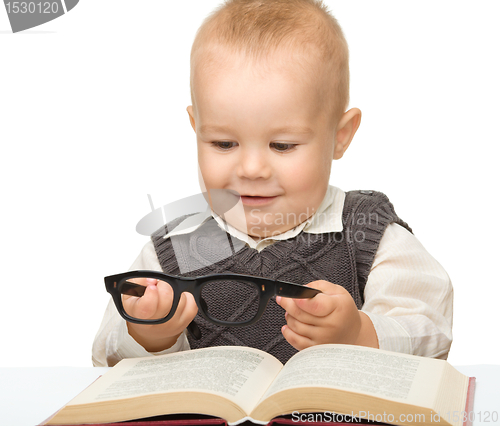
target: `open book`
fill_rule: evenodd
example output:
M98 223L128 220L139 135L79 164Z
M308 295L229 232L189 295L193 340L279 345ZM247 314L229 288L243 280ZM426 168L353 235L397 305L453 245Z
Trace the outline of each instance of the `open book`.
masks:
M352 416L354 420L365 419L398 425L445 425L462 426L462 420L450 414L471 411L469 386L475 382L456 370L446 361L401 354L370 348L346 345L319 345L300 351L283 366L276 358L264 352L251 348L234 346L206 348L153 357L122 360L53 416L45 424L52 425L114 422L167 414L194 413L216 416L225 419L232 425L249 419L256 423L265 424L277 416L291 414L299 421L308 421L301 413L335 413Z

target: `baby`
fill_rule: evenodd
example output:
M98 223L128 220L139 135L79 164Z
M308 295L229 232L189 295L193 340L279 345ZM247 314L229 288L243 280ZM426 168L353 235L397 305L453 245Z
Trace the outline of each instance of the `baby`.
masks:
M284 361L297 351L313 345L328 343L355 344L431 357L446 358L452 341L452 287L446 272L425 250L383 194L371 191L352 191L347 193L329 184L332 161L342 158L360 125L361 111L356 108L348 109L349 93L348 47L338 23L319 0L227 0L204 21L197 34L191 52L191 105L186 109L197 139L200 180L203 191L226 189L240 193L243 214L240 218L222 217L213 211L199 218L198 224L179 232L159 233L153 236L131 268L161 271L174 275L192 276L223 272L233 272L293 282L319 289L323 292L312 299L275 298L256 327L233 329L212 326L197 314L197 306L191 294L184 292L174 317L162 325L141 325L124 322L111 300L93 345L93 361L96 366L113 365L122 358L160 354L198 347L228 344L250 345L268 351ZM215 244L216 232L227 234L241 243L233 255L223 261L184 273L176 258L172 240L180 237L194 259L201 254L194 243L202 238ZM152 280L140 301L142 310L152 318L164 317L171 304L171 294ZM194 320L201 330L201 339L194 338L185 329ZM167 227L167 232L182 222L182 218Z

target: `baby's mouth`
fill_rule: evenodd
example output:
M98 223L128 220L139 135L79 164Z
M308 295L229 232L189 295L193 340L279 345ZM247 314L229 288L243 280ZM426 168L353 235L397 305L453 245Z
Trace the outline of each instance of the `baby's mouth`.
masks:
M246 195L241 195L241 199L243 204L246 205L258 205L267 204L273 201L278 196L260 196L252 195L254 196Z

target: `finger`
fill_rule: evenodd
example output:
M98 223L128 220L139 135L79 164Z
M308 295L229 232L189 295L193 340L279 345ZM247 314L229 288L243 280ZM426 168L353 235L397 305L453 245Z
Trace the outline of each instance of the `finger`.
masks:
M158 319L166 317L171 311L173 296L173 290L167 282L155 279L146 278L148 285L146 291L140 302L145 304L144 309L154 309L154 312L150 313L149 319Z
M301 309L298 307L297 302L301 299L297 299L282 297L278 296L277 298L276 296L276 301L284 310L297 318L301 315Z
M285 314L285 318L287 322L289 321L296 321L305 324L315 326L321 325L324 317L317 317L310 314L298 308L295 308L296 312L299 315L295 316L292 313L287 311Z
M298 308L308 313L318 317L329 315L339 303L335 297L328 298L328 296L335 296L349 294L343 287L324 280L318 280L307 284L306 286L309 287L318 289L323 292L310 299L295 299L279 297L276 298L277 303L294 316L307 322L304 317L300 317L300 313L296 309Z
M290 315L299 320L305 323L312 324L316 321L312 317L312 315L303 310L297 306L298 299L285 298L277 297L277 301L280 306L286 311L286 315Z
M306 324L289 315L286 315L287 325L293 332L308 339L311 343L313 345L324 343L334 343L336 337L338 333L338 327L331 323L320 318L317 324Z
M343 287L324 280L318 280L307 284L306 286L318 289L322 291L322 293L317 295L311 299L296 299L296 306L305 311L315 316L322 317L330 314L337 308L342 298L350 294Z
M288 327L293 331L298 334L309 338L313 340L314 330L318 328L318 326L313 324L303 322L295 318L291 315L287 313L285 317Z
M181 296L178 309L176 313L179 313L178 321L182 324L187 325L193 320L196 315L198 311L198 307L195 300L193 294L184 292Z
M179 304L173 317L162 325L164 332L168 335L179 335L188 325L192 321L196 315L198 307L197 306L193 296L189 293L182 293L180 297Z
M311 299L298 299L282 298L279 302L280 306L284 308L288 314L304 323L311 324L317 324L318 319L328 316L335 308L337 304L337 300L331 300L333 297L323 294L319 294Z
M281 330L284 337L290 345L291 345L296 349L300 351L301 350L314 345L314 343L309 338L296 333L297 332L292 331L288 325L284 325Z
M157 308L159 300L158 290L156 285L149 285L146 289L145 294L141 297L130 297L124 300L124 308L129 315L136 318L143 319L152 319L155 315Z
M282 297L280 296L276 296L276 303L288 312L290 308L291 309L292 309L294 304L294 299Z
M305 286L317 289L323 291L321 292L328 295L332 295L343 294L348 293L346 289L339 285L323 280L318 280L309 283L305 285Z
M185 322L189 319L190 322L196 315L198 308L193 296L189 293L184 292L181 295L174 314L172 318L168 321L171 323L176 322Z
M157 307L157 311L156 313L159 317L163 317L167 316L170 312L172 307L174 293L172 288L170 284L164 281L158 281L156 286L158 290L159 299Z
M313 316L316 317L324 317L330 314L334 311L338 304L338 295L330 295L321 293L323 294L318 294L311 299L295 299L295 305L298 310ZM305 319L306 316L304 314L299 314L303 317L298 317L300 320ZM294 316L299 315L298 312L293 313L289 312Z

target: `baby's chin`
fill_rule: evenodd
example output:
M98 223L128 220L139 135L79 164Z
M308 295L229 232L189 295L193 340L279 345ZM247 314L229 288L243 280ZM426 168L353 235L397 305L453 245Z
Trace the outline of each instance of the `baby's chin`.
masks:
M234 228L243 233L246 234L257 242L263 239L281 234L287 230L285 230L264 228L248 222L240 217L239 220L234 220L234 216L232 219L226 217L226 222Z
M285 221L287 216L281 215L278 218L273 215L269 216L265 215L263 217L255 215L252 211L245 208L239 203L235 208L231 209L224 214L223 218L229 225L257 241L282 234L300 225L297 221ZM307 216L302 219L306 220Z
M297 226L297 224L289 224L278 227L274 228L264 228L256 229L256 227L249 226L247 234L255 240L259 241L266 238L275 237L287 232Z

